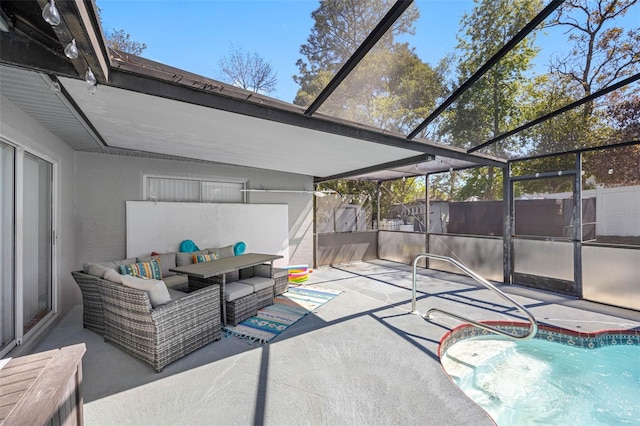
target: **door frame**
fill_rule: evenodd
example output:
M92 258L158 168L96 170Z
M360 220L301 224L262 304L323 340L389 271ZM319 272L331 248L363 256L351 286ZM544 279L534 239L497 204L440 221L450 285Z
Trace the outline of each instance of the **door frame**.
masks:
M555 178L563 176L569 176L573 178L573 202L572 209L573 231L570 240L573 246L573 290L575 296L582 298L582 154L578 151L575 155L575 169L536 173L532 175L512 176L510 162L504 173L505 189L505 229L504 236L505 240L504 249L505 268L504 275L505 282L513 283L514 269L515 262L514 241L517 238L515 234L515 206L514 183L547 178Z
M10 140L4 136L0 136L0 140L14 148L14 214L14 276L15 292L14 296L15 320L14 341L1 350L0 355L7 353L10 349L27 341L39 332L58 312L58 281L57 277L58 267L57 233L58 215L58 192L59 172L57 162L47 155L33 149ZM23 269L25 257L23 241L24 235L23 207L24 197L24 161L27 153L51 164L51 177L50 181L51 197L51 237L51 266L50 270L51 280L51 310L34 326L28 332L24 334L24 317L23 300L24 296Z

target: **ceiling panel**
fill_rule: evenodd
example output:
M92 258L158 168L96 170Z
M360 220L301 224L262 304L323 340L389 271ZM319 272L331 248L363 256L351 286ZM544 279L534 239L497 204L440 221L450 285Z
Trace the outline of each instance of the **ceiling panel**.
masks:
M61 82L91 123L110 147L115 147L218 162L322 177L356 170L387 162L415 156L421 152L381 144L300 127L144 94L113 87L100 85L94 95L89 94L86 83L62 77Z

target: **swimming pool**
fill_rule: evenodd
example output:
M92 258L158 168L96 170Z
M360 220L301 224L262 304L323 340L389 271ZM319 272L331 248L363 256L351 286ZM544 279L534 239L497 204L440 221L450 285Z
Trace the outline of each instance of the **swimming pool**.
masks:
M455 383L473 400L489 413L498 425L554 424L609 425L640 425L640 404L638 400L640 393L640 330L612 330L593 333L579 333L563 329L541 326L535 338L516 342L494 335L471 325L463 325L446 334L441 341L439 353L443 367ZM513 332L525 332L528 328L523 324L492 322L491 325Z

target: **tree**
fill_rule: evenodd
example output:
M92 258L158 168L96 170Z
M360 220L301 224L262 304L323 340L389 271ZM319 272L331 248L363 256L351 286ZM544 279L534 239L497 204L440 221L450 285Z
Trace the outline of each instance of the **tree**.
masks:
M569 43L573 45L567 54L554 58L550 65L551 72L561 75L581 88L583 97L587 96L625 77L635 74L640 66L640 56L637 49L640 44L640 29L633 28L625 32L620 28L611 25L618 18L623 17L639 0L567 0L558 9L557 15L549 22L548 27L561 26L567 29ZM583 114L585 118L592 115L594 103L588 103Z
M450 109L444 113L439 130L441 138L454 146L469 147L491 139L505 132L521 119L521 103L524 93L522 81L532 66L532 61L538 51L534 44L535 38L531 36L521 41L470 88L462 94ZM516 0L475 0L476 5L473 10L462 17L458 40L459 59L458 66L458 85L462 84L523 28L537 13L541 8L541 1ZM500 196L501 190L494 168L490 167L486 170L486 174L470 173L466 182L470 189L462 192L479 191L476 195L482 199L494 199ZM486 151L490 154L502 157L507 156L512 148L506 143L491 145Z
M408 44L396 42L397 36L414 32L413 24L418 17L418 11L412 6L395 22L391 28L323 104L318 111L342 119L396 132L409 133L435 108L436 101L443 96L445 87L443 81L441 64L436 69L421 61ZM311 14L315 22L310 35L300 51L306 57L297 61L299 72L293 79L300 85L294 103L303 106L309 106L378 23L392 5L392 1L384 0L369 1L357 0L342 1L326 0L320 2L320 7Z
M219 62L220 72L223 80L237 87L259 93L267 94L272 93L276 90L277 82L277 74L273 69L270 63L258 54L249 52L237 47L232 47L228 55L224 56Z
M147 47L145 43L138 42L130 39L130 34L127 33L122 29L118 30L114 30L106 34L106 42L107 46L113 49L119 50L133 55L140 56Z
M301 46L300 53L305 57L295 62L299 69L298 75L292 77L301 87L293 103L304 106L309 106L304 102L312 101L324 87L317 84L316 78L327 73L332 77L355 51L379 22L394 2L390 0L365 1L361 0L321 0L319 8L312 12L314 23L306 44ZM414 30L412 26L419 16L416 8L412 6L397 20L381 42L387 46L394 42L394 37L399 34L413 34Z

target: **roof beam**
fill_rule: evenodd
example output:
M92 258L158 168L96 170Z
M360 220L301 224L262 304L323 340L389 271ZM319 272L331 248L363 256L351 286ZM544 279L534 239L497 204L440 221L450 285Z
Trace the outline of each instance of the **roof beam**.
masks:
M524 27L492 57L467 80L459 87L419 125L406 137L409 139L413 139L438 116L443 112L457 99L499 61L514 47L550 15L556 9L565 1L563 0L552 0L545 8Z
M413 0L398 0L392 7L373 30L340 69L304 113L306 115L313 115L318 109L337 88L366 55L384 35L395 22L413 2Z
M41 44L37 42L13 33L0 32L0 62L11 66L15 66L32 70L75 78L78 76L74 68L67 58L45 47Z
M640 73L639 73L625 79L572 103L567 105L516 128L502 134L492 139L474 147L470 148L467 152L472 153L509 137L564 113L604 95L630 84L640 79Z
M428 154L423 154L416 156L404 159L372 166L349 172L314 179L314 183L320 183L333 180L346 178L353 176L361 175L388 169L416 164L428 161L434 161L435 156Z

